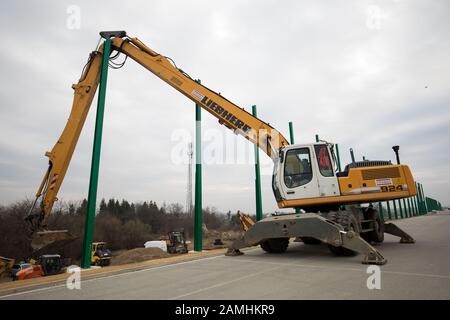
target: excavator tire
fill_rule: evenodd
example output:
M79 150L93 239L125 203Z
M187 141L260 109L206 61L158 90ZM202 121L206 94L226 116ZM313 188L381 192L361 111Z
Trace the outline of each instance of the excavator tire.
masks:
M269 253L271 252L271 248L270 248L268 240L264 240L266 241L262 241L260 244L260 247L265 251Z
M272 238L274 239L269 239L264 241L260 243L261 248L265 251L269 253L282 253L286 251L288 247L289 243L289 238Z
M336 223L341 225L344 229L344 231L353 231L359 233L360 227L359 229L358 222L355 217L351 212L343 211L339 211L335 212L330 212L328 215L328 219ZM329 244L328 246L330 251L334 254L338 256L352 256L356 254L354 251L343 247L337 247Z
M367 237L368 235L369 242L371 241L377 243L382 243L384 240L384 224L378 212L378 211L372 209L368 212L369 218L369 219L373 219L375 221L373 226L375 230L368 232Z
M303 242L304 244L309 245L313 245L319 244L323 243L319 240L311 237L300 237L300 238Z

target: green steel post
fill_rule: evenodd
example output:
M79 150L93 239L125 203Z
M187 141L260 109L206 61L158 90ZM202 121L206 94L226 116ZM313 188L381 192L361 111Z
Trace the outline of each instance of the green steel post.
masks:
M405 218L405 215L403 207L405 206L402 206L402 199L398 199L398 207L400 210L400 216L402 219Z
M420 184L421 192L421 196L423 200L424 214L425 214L429 212L427 207L426 198L426 197L423 190L423 186L424 185Z
M415 214L417 217L420 213L419 212L417 199L417 195L412 198L414 205Z
M398 218L397 208L395 200L393 200L393 206L395 219L399 219Z
M402 209L401 199L398 199L399 210L400 212L400 216L403 220L404 217L403 208Z
M379 213L382 221L384 221L384 214L382 204L381 202L378 203L379 209Z
M85 222L85 228L82 252L82 256L81 267L84 269L90 268L91 263L92 245L95 221L96 202L98 183L99 167L101 148L102 132L104 113L108 68L111 44L111 41L108 37L104 42L99 88L97 108L95 127L92 156L90 176L87 211Z
M417 182L415 183L416 187L416 197L415 195L416 200L418 215L421 215L422 214L420 198L420 189L418 184Z
M255 182L256 204L256 220L258 221L262 220L262 200L261 185L260 170L259 153L259 149L258 145L254 144L255 162ZM257 117L257 109L256 105L252 105L252 112L253 116ZM290 126L291 128L291 124L290 122Z
M422 190L421 185L422 184L418 183L418 189L419 209L420 213L422 216L425 212L424 207L424 203L423 205L424 200L422 196Z
M390 206L390 202L388 201L386 201L387 207L387 211L389 220L390 220L392 219Z
M414 213L412 209L411 202L411 198L409 198L407 199L409 211L410 217L414 216Z
M341 163L339 151L339 147L338 144L335 145L336 149L336 155L338 167L338 171L340 172L342 171L341 168Z
M319 140L319 136L317 133L315 136L316 142L319 142L320 138Z
M408 217L408 213L406 203L405 198L402 199L404 211L404 218L407 218Z
M194 250L198 252L202 252L202 163L201 130L201 108L199 104L195 104L196 109L195 113L196 119L196 160L195 183L195 187L194 222ZM195 80L199 83L202 82L199 80Z
M293 124L292 122L289 122L289 127L290 139L290 143L293 144L294 144L294 139Z

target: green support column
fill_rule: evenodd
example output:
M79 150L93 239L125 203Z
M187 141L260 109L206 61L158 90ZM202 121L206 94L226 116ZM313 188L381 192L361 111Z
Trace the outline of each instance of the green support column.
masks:
M409 198L407 199L409 211L410 217L414 216L414 213L412 209L411 202L411 198Z
M256 220L258 221L262 220L263 213L262 212L262 200L261 185L260 170L259 153L259 149L258 145L254 144L255 162L255 182L256 204ZM257 109L256 105L252 105L252 112L253 116L257 117Z
M89 187L87 212L85 222L85 228L82 252L82 256L81 267L84 269L90 268L91 263L92 245L95 221L96 203L97 191L98 185L99 165L101 148L102 132L104 113L107 80L109 56L110 56L111 41L108 37L104 42L100 79L98 96L98 100L94 136L92 157L91 166Z
M336 155L338 167L338 171L340 172L342 171L341 168L341 163L339 151L339 147L337 143L335 146L336 150Z
M194 216L194 250L198 252L202 252L202 159L201 136L201 108L199 104L196 104L195 117L196 115L196 144L195 142L196 149L195 156L196 160L195 183L195 193ZM199 83L202 82L199 80L195 80Z
M378 203L379 209L379 213L382 221L384 221L384 214L382 204L381 202Z
M315 136L316 142L319 142L320 138L319 140L319 136L317 133Z
M388 201L386 201L387 207L388 219L390 220L392 219L390 206L390 202Z
M400 216L403 220L404 217L403 208L402 209L401 199L398 199L398 203L399 207Z
M424 203L423 205L424 200L422 196L421 184L419 183L417 184L418 190L418 194L419 210L419 211L422 216L425 212L424 207Z
M402 199L404 210L404 218L407 218L409 216L408 212L405 198Z
M421 196L423 203L424 214L428 213L429 212L427 206L426 201L426 197L423 190L423 186L422 184L418 184L420 185L421 192Z
M292 122L289 122L289 127L290 139L290 143L293 144L295 143L294 140L293 123Z
M414 208L415 214L417 217L420 213L419 212L417 200L417 195L412 198Z
M398 219L398 215L397 210L396 202L397 201L393 200L393 206L395 219Z
M419 215L423 214L422 213L421 207L420 194L420 189L418 184L417 182L415 183L416 187L416 194L415 199L416 197L416 203L418 214Z

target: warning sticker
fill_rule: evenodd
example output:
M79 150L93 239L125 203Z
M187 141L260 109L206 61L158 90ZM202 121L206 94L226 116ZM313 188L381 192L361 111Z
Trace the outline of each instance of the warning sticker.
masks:
M375 181L377 186L383 186L392 185L393 183L391 178L386 178L382 179L376 179Z
M192 91L192 95L198 99L200 102L205 96L196 90L195 89Z

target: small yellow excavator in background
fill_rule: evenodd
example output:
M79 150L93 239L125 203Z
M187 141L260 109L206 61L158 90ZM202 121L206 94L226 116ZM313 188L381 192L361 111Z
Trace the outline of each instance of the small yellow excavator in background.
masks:
M385 232L399 236L404 243L415 242L410 236L391 223L383 223L377 210L370 206L366 208L359 205L374 202L406 198L416 195L415 183L408 165L398 163L393 165L390 161L362 161L349 163L342 172L338 172L332 143L324 142L291 145L280 132L265 122L233 103L217 92L197 82L184 71L176 66L173 60L149 48L138 39L129 37L125 31L104 31L100 36L111 41L110 63L116 68L124 66L113 61L121 54L134 60L218 119L219 123L255 144L274 161L272 189L279 208L294 208L302 212L268 217L250 226L242 238L234 242L229 251L229 255L238 254L239 249L248 246L260 245L265 250L272 253L284 252L287 248L290 237L301 237L327 243L334 254L343 255L357 252L364 255L363 263L385 264L386 260L369 242L383 242ZM51 151L45 154L49 159L49 166L38 189L33 207L41 197L39 213L31 210L27 218L35 241L43 243L67 236L67 232L61 231L52 232L47 230L46 224L66 172L99 83L104 46L102 42L90 55L78 83L73 85L74 97L71 113L62 134Z

